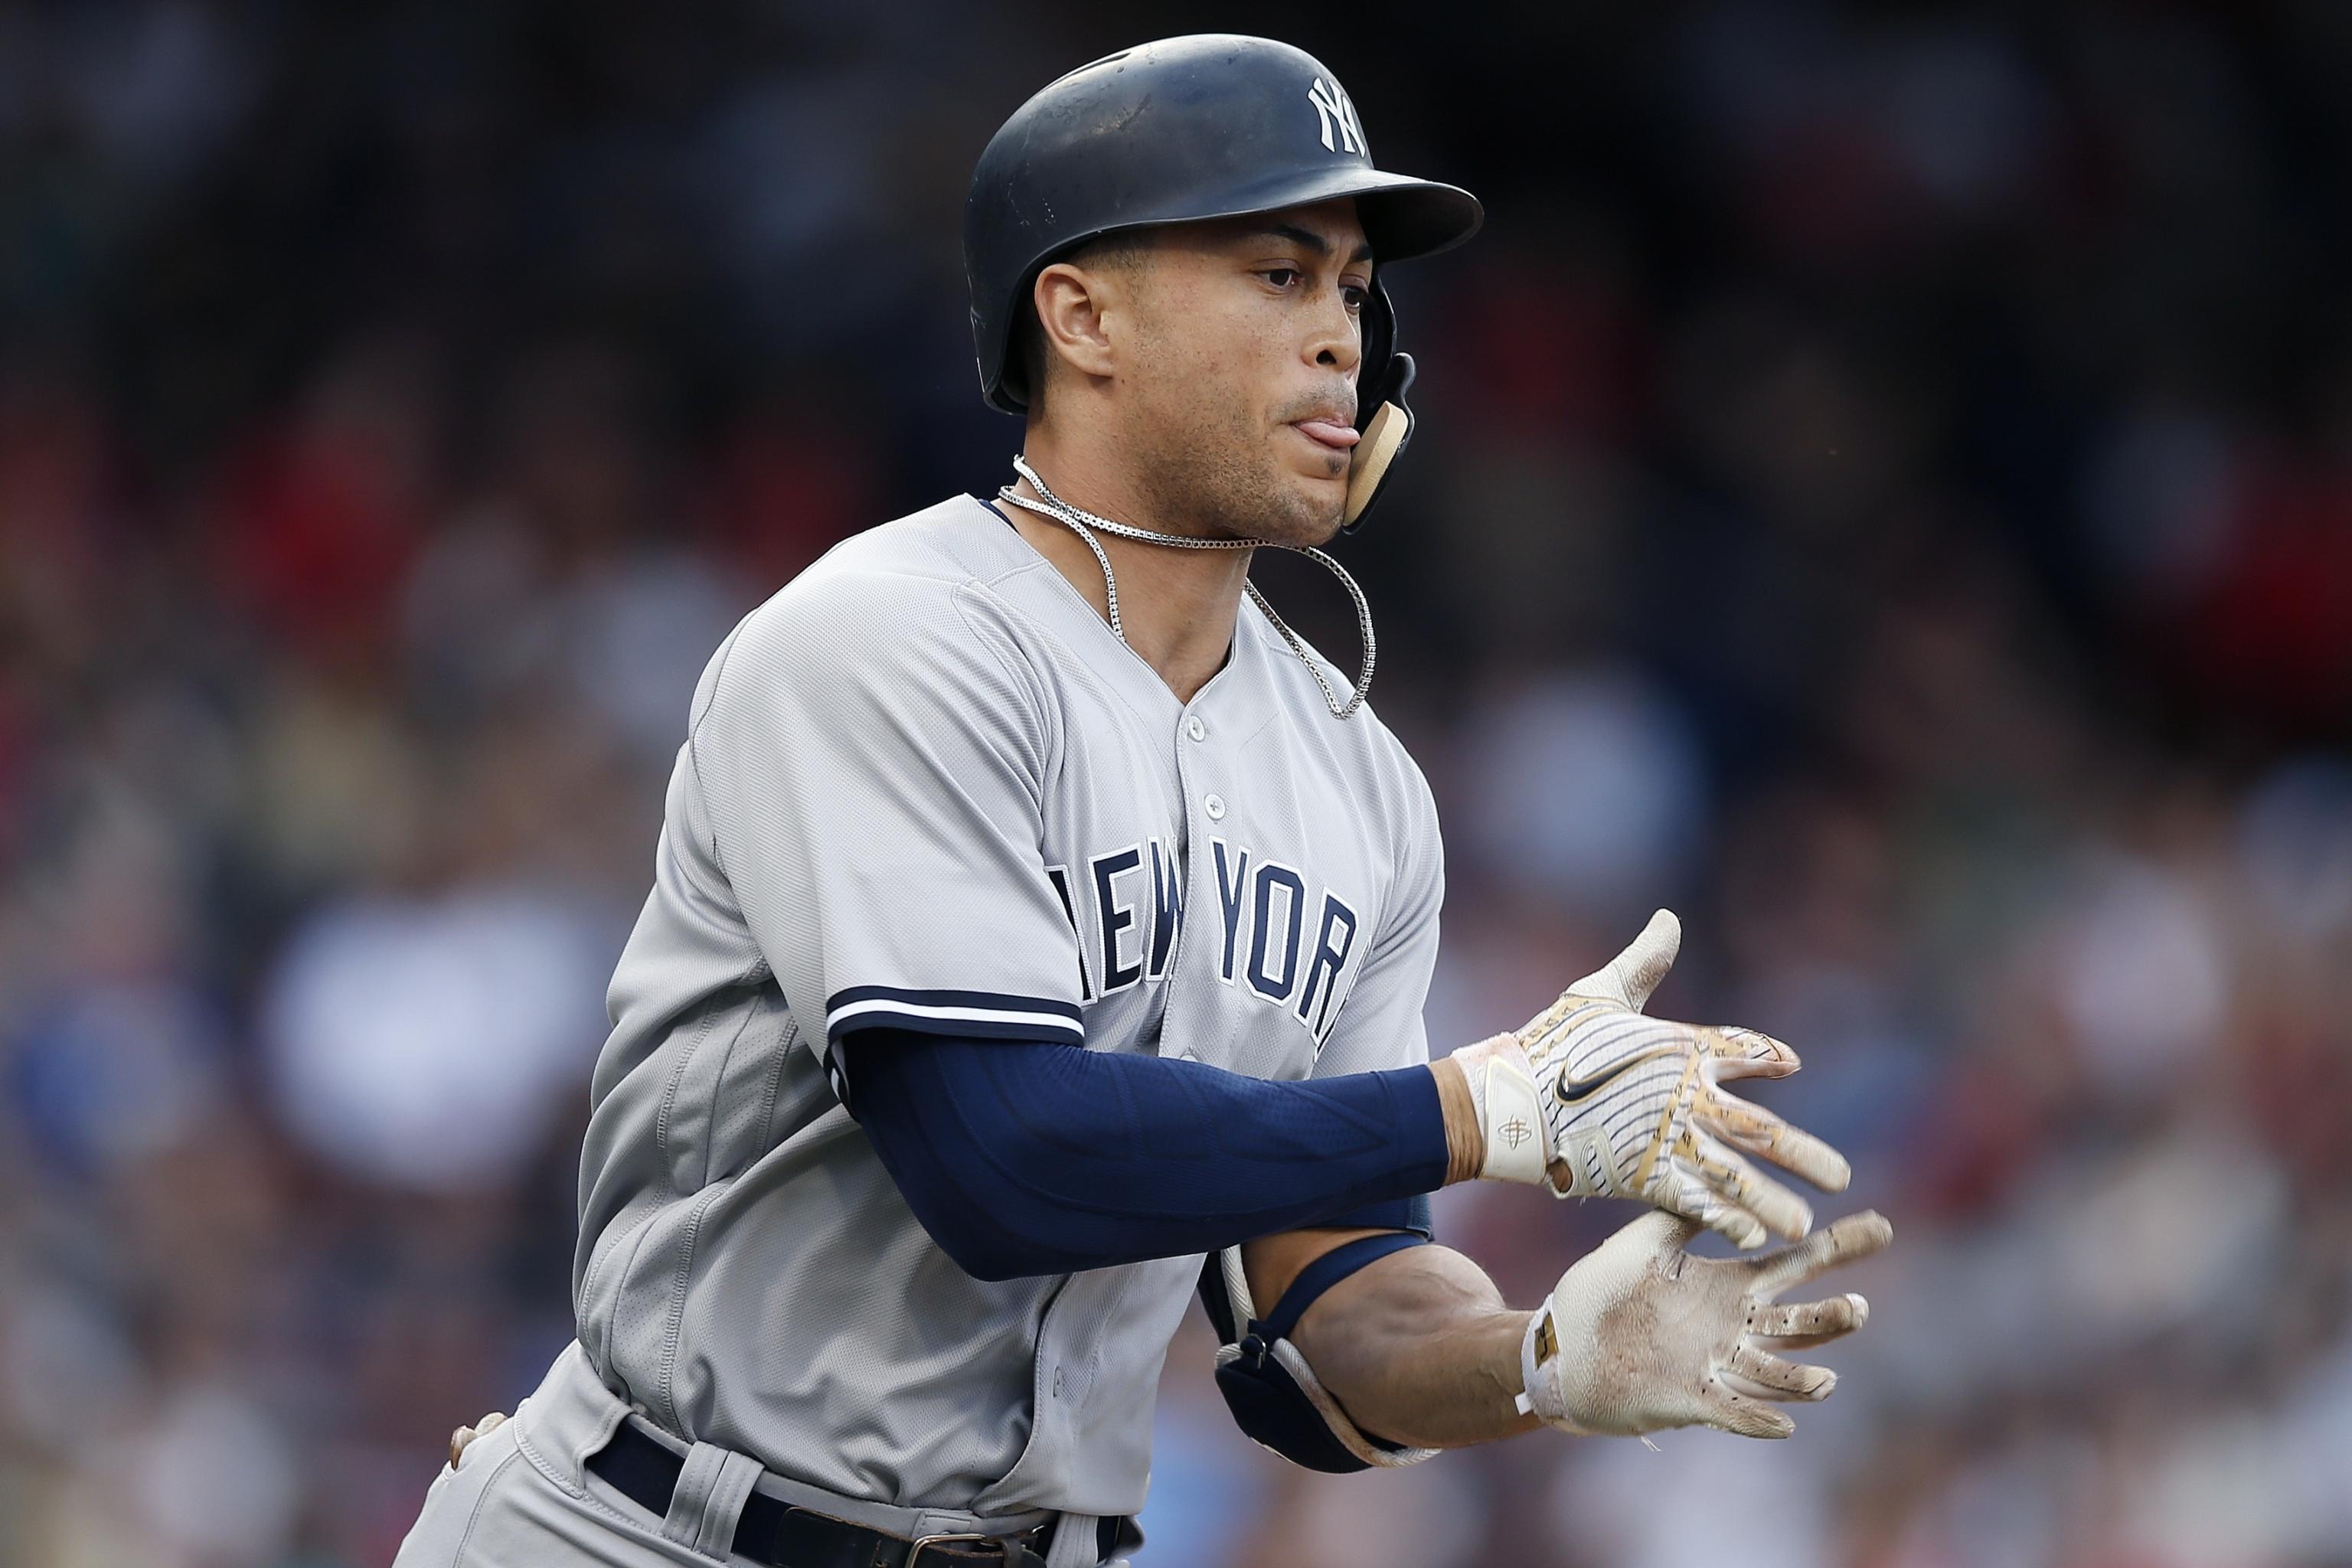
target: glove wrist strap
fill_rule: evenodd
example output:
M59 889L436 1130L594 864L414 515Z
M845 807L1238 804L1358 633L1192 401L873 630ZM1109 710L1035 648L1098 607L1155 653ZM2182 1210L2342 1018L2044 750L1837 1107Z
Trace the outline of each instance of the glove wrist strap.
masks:
M1466 1074L1485 1139L1485 1157L1479 1174L1484 1179L1538 1184L1547 1183L1548 1141L1542 1108L1527 1055L1513 1038L1507 1036Z
M1532 1414L1553 1427L1578 1436L1596 1435L1572 1419L1566 1410L1559 1339L1551 1303L1549 1300L1531 1318L1523 1337L1520 1354L1523 1390L1515 1402L1520 1414Z

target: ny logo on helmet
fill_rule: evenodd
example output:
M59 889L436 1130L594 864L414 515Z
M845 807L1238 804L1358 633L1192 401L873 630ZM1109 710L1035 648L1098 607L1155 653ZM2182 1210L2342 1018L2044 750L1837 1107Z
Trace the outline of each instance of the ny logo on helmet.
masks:
M1327 150L1360 153L1363 152L1363 137L1352 103L1343 91L1318 76L1313 80L1307 97L1318 113L1321 142ZM1335 144L1334 134L1335 125L1339 133L1339 140Z

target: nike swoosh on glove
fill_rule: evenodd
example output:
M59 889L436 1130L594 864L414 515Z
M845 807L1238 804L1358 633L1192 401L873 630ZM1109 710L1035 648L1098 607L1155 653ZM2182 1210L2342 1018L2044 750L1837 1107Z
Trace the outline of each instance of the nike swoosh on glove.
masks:
M1523 1028L1457 1051L1486 1142L1482 1178L1548 1184L1558 1196L1603 1195L1640 1199L1718 1230L1744 1247L1761 1247L1769 1233L1797 1238L1811 1230L1812 1211L1794 1191L1761 1173L1747 1155L1767 1160L1832 1193L1842 1191L1851 1179L1848 1163L1829 1144L1721 1087L1727 1080L1788 1076L1801 1064L1788 1045L1751 1029L1687 1025L1646 1017L1641 1010L1679 952L1680 923L1669 910L1659 910L1638 938L1607 967L1579 981Z

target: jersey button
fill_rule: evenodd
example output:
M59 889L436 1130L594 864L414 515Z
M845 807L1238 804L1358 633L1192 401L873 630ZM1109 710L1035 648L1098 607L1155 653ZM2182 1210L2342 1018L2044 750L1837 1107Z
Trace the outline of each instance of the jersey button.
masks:
M1195 715L1189 719L1186 728L1186 731L1190 738L1196 742L1202 742L1206 739L1207 729L1202 720L1199 716Z
M1205 796L1203 802L1203 808L1208 817L1213 821L1222 821L1227 813L1225 804L1221 795L1213 793Z

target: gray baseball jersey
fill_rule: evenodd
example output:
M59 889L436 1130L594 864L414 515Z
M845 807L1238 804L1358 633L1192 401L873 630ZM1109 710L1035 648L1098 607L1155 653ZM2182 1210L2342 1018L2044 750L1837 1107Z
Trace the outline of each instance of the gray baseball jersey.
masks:
M995 510L962 496L844 542L741 622L702 675L668 791L653 889L614 973L583 1155L574 1296L579 1336L602 1377L676 1434L748 1453L772 1469L847 1496L993 1513L1035 1507L1106 1516L1143 1505L1156 1381L1202 1263L1191 1256L1059 1277L983 1282L965 1275L925 1233L830 1086L831 1048L874 1024L972 1036L1063 1038L1096 1050L1180 1056L1266 1079L1297 1079L1425 1062L1422 1010L1436 948L1443 862L1433 800L1415 763L1368 709L1337 721L1309 672L1255 607L1244 604L1227 666L1187 705Z

